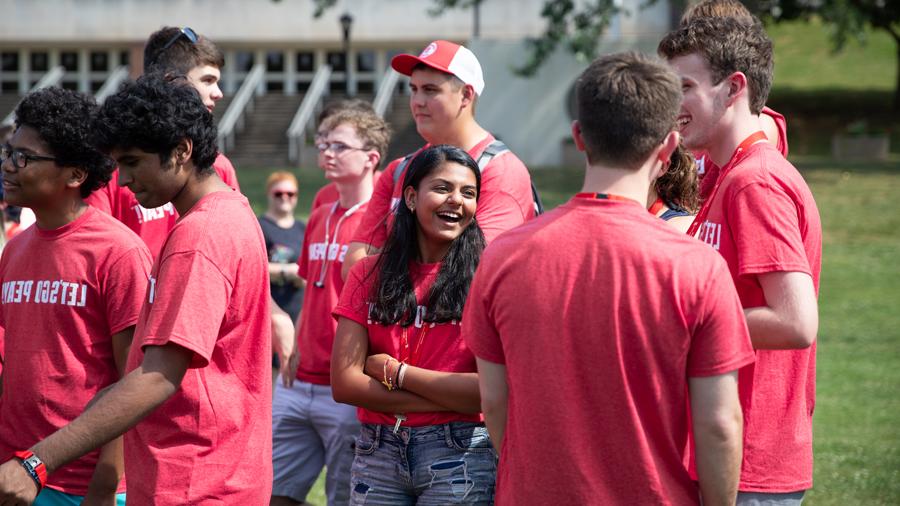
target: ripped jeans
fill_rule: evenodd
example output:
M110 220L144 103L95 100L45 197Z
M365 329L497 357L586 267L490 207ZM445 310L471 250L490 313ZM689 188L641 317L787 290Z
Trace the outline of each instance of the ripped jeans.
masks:
M493 503L497 464L497 459L484 424L465 422L419 427L402 427L395 435L391 426L364 424L355 444L355 456L351 471L351 505L444 505L449 504L488 505Z

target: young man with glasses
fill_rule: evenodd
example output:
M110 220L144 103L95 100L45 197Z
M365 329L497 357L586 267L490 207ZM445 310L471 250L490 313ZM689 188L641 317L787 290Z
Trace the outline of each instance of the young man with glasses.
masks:
M221 69L224 65L224 56L213 42L188 28L165 27L150 35L144 50L144 62L143 69L145 74L159 74L170 80L187 82L196 89L207 109L212 112L223 94L219 86ZM156 208L148 209L140 205L132 192L117 183L119 177L118 169L114 174L112 183L95 193L88 199L88 203L112 215L137 233L146 243L155 257L159 252L168 234L178 218L178 214L170 202ZM234 167L225 155L218 153L213 167L224 182L236 190L240 190Z
M333 401L330 383L330 360L336 325L332 314L344 285L341 272L348 246L364 214L373 191L373 175L386 151L390 136L389 126L371 110L345 107L325 119L320 129L322 136L317 146L320 153L320 163L327 179L335 184L339 198L315 209L309 219L299 262L299 275L307 281L302 310L298 324L297 351L291 358L291 370L296 370L296 381L277 385L273 405L273 442L274 480L272 506L302 504L324 465L327 469L326 490L329 505L347 504L350 494L350 467L353 459L352 442L360 430L355 407Z
M98 146L109 152L119 165L124 183L148 209L170 201L181 215L152 268L127 365L128 373L72 422L30 448L51 475L63 465L125 432L125 456L129 478L129 502L136 504L207 504L256 505L268 502L271 488L271 354L267 260L261 231L247 199L227 186L211 167L216 155L216 131L210 114L193 88L147 75L133 84L128 84L104 103L93 124ZM0 500L28 502L34 497L34 485L20 465L0 465Z
M476 218L489 244L498 235L527 221L536 214L529 172L521 161L475 120L475 106L485 87L481 66L475 55L468 48L446 41L438 40L431 43L417 56L406 54L395 56L390 63L395 71L410 77L410 106L418 133L431 145L447 144L463 148L481 165L482 183ZM376 186L371 203L352 243L343 272L345 278L351 266L365 256L379 252L387 237L394 209L401 197L403 174L414 153L389 165Z
M96 106L92 99L76 92L49 88L28 94L16 108L16 130L1 152L4 194L8 203L33 209L37 222L8 243L0 260L0 284L3 298L0 307L0 332L5 342L0 419L0 463L14 458L15 465L28 465L38 479L28 487L41 489L34 504L124 504L123 451L120 438L63 466L48 478L41 464L30 456L27 449L75 419L101 390L117 381L123 373L150 272L151 255L141 240L121 223L84 203L83 198L109 181L114 163L90 144L91 118Z

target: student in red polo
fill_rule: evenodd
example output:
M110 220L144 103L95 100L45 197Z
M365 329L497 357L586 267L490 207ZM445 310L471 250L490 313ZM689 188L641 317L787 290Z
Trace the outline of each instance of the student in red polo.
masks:
M713 251L647 212L645 204L650 186L678 146L679 133L672 131L681 98L679 79L663 65L636 53L604 56L593 62L577 81L577 120L572 124L576 146L586 152L587 164L582 192L565 204L500 237L485 252L472 285L462 318L463 336L477 358L482 405L487 426L500 456L497 484L497 504L695 504L724 505L734 501L740 468L741 416L736 371L754 360L739 302L725 264ZM691 429L697 446L699 487L682 464Z
M523 223L534 216L534 201L531 189L531 180L525 165L510 151L495 143L496 139L475 121L475 106L485 87L481 66L476 57L468 48L446 41L438 40L430 43L418 56L405 54L394 57L391 63L394 70L410 77L410 106L418 133L431 145L448 144L463 148L480 164L483 176L477 219L489 243L499 234ZM343 273L345 278L353 264L368 254L377 253L384 245L395 208L401 198L403 173L412 158L408 157L391 162L377 183L369 208L349 250Z
M148 209L171 201L180 215L153 267L128 360L128 373L73 422L29 448L51 476L65 464L125 432L125 464L129 475L129 503L166 505L199 504L255 505L268 503L271 489L271 354L267 261L262 233L247 199L224 183L211 167L216 155L214 120L194 88L149 76L128 85L106 101L94 123L100 147L108 149L120 168L122 181ZM20 464L9 462L0 466L0 498L29 502L34 498L35 486Z
M170 78L184 81L196 88L208 110L212 112L223 94L219 86L221 69L224 65L224 55L212 41L188 28L164 27L149 36L144 51L144 73L159 73ZM118 183L119 171L115 170L111 183L88 197L87 203L110 214L133 230L145 241L155 258L159 253L165 240L178 218L178 214L171 202L149 209L140 205L132 192ZM218 153L212 166L223 181L236 190L240 190L234 167L225 155Z
M741 300L758 360L740 371L741 401L745 415L744 454L738 503L799 504L805 491L812 486L812 417L815 400L815 365L818 318L817 295L821 265L821 222L813 196L799 172L768 142L758 117L771 87L773 69L772 44L759 22L747 23L731 18L698 18L663 38L658 49L681 78L685 96L678 121L687 148L706 151L715 164L722 168L689 233L710 245L726 260Z
M114 163L90 144L91 116L97 107L92 99L76 92L51 87L27 95L16 108L16 129L2 151L3 184L7 203L33 209L37 222L8 242L0 262L0 303L0 333L5 340L0 417L0 461L28 459L22 452L76 418L100 391L118 380L123 373L150 272L151 256L142 241L122 224L82 202L84 197L109 181ZM63 466L45 481L35 504L125 504L122 445L119 438L98 451L91 452Z

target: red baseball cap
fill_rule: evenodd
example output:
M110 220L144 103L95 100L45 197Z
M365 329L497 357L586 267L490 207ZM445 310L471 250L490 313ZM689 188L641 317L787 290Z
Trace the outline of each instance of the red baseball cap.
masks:
M451 74L460 79L463 83L472 85L476 94L481 95L484 88L484 82L482 69L478 60L470 50L463 46L444 40L437 40L432 42L417 56L406 54L396 55L391 61L392 68L401 74L409 76L412 72L413 68L419 64L423 64L440 71Z

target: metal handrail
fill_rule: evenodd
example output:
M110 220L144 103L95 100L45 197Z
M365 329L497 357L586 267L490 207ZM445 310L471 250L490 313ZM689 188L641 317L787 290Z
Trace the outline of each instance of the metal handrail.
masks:
M390 105L394 96L394 92L401 76L400 74L391 68L389 68L384 75L373 103L373 107L377 115L383 118Z
M225 152L234 145L235 130L243 126L243 122L245 110L252 111L254 97L263 94L263 83L265 75L265 63L256 63L246 77L218 124L218 147L221 152Z
M55 86L59 84L63 78L65 71L64 66L58 66L49 70L28 92L32 92L43 88ZM0 122L0 128L8 127L14 124L15 118L15 108Z
M294 162L301 161L301 151L304 141L304 135L312 120L317 107L329 90L329 84L332 72L331 66L326 64L318 69L287 131L287 136L289 140L289 161Z
M95 95L95 99L98 104L103 104L106 99L117 91L122 83L129 77L127 66L119 66L113 71Z

